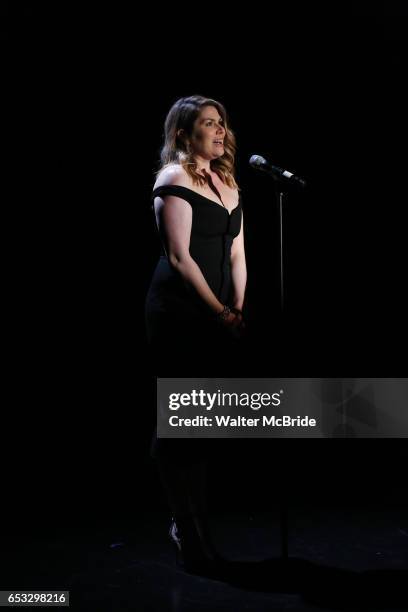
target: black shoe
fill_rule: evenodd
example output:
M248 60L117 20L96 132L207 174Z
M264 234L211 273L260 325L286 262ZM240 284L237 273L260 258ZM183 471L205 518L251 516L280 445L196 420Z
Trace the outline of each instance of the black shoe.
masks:
M170 538L176 550L176 559L178 564L183 566L188 572L203 575L212 575L216 574L220 567L225 561L216 551L209 537L208 530L204 521L198 517L193 516L173 518L169 531Z
M174 519L172 519L172 522L169 529L169 536L171 541L175 547L176 553L176 559L177 565L182 565L181 556L181 542L179 537L178 534L177 526Z

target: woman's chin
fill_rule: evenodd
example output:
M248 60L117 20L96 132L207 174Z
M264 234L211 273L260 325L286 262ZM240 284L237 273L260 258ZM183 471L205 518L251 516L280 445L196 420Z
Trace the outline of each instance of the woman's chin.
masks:
M212 159L217 159L223 156L224 154L224 149L223 149L219 151L214 153L214 158Z

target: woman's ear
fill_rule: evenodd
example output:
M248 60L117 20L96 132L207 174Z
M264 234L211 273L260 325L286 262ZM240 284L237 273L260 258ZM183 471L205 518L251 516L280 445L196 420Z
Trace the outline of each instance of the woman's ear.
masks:
M183 129L179 129L176 133L177 137L183 144L187 151L189 151L190 145L189 141L188 140L185 135L185 130Z

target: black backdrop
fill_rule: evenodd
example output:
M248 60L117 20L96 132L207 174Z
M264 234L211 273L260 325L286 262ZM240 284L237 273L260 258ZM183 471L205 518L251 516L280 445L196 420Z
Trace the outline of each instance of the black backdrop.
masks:
M147 451L154 422L154 374L148 362L144 325L144 299L159 250L149 204L165 114L176 98L198 92L224 102L238 141L237 171L244 198L249 279L247 313L253 343L246 376L404 376L405 370L406 321L403 158L398 146L404 139L402 6L388 2L388 8L330 3L330 8L288 6L285 11L255 6L240 13L236 7L156 7L144 13L104 5L93 12L65 7L58 12L22 3L19 9L5 9L6 25L2 34L8 70L13 134L10 158L17 160L10 220L12 279L13 311L17 316L10 356L14 394L10 405L12 449L6 455L13 500L11 516L22 515L27 528L130 518L141 511L165 507ZM407 501L402 479L406 449L404 440L330 440L290 445L247 445L246 460L226 453L235 499L244 500L250 487L254 505L262 507L269 492L259 465L284 465L299 473L307 454L318 477L310 499L352 503L357 499ZM284 215L285 271L285 316L279 310L278 230L271 180L248 167L249 156L256 153L308 179L308 191L287 197ZM213 486L222 499L223 479L218 470ZM323 462L334 470L327 478L320 472Z

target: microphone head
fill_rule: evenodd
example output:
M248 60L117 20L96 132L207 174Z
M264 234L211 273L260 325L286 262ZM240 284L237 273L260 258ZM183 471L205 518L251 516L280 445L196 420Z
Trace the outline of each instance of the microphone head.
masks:
M252 167L257 168L263 168L261 167L267 164L267 163L265 159L261 156L257 155L252 155L249 161L249 163Z

